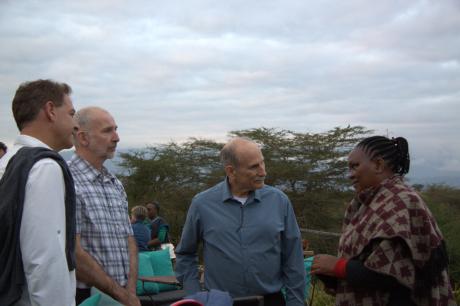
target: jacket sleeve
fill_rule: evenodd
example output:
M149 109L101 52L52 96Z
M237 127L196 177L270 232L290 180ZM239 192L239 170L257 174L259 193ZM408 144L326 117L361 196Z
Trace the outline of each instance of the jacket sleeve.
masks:
M176 249L176 265L175 270L178 281L182 284L184 289L189 295L200 291L200 285L198 269L198 247L201 240L200 220L196 203L192 201L192 203L189 209L184 227L182 232L181 239Z

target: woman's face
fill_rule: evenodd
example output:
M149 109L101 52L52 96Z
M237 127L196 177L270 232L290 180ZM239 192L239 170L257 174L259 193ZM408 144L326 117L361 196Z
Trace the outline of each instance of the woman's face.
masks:
M378 175L378 166L376 161L370 160L369 156L360 148L356 148L348 155L349 178L352 182L353 187L358 193L362 191L371 187L377 186L380 182L380 178Z

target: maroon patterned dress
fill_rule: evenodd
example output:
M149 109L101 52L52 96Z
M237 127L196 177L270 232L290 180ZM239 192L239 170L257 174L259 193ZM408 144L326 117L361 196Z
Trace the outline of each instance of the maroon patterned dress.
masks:
M424 202L416 192L404 183L401 177L395 176L384 181L377 187L359 194L349 205L346 212L339 247L339 257L361 260L365 267L376 272L392 276L401 284L410 289L412 299L416 305L455 305L447 272L447 256L442 235L431 213ZM342 306L361 305L386 305L389 298L389 292L351 287L345 279L337 281L336 296L336 305Z

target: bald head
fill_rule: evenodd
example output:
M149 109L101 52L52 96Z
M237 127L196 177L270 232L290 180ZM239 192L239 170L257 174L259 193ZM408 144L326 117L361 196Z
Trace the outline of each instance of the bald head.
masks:
M259 145L253 141L247 138L241 137L235 137L228 142L222 149L220 153L221 160L224 167L229 165L234 167L238 167L240 160L241 153L246 149L255 149L260 150Z
M103 114L110 115L108 111L99 107L93 106L89 106L91 107L86 107L81 109L77 112L76 113L74 117L78 124L80 129L85 130L90 130L91 126L94 121L99 115Z
M99 170L101 168L103 163L106 159L113 158L119 138L117 131L117 126L114 119L108 111L99 107L92 106L84 108L78 111L75 116L78 126L78 130L74 137L74 144L78 155L88 161Z
M231 191L233 195L242 197L247 196L249 192L263 187L266 174L264 159L259 145L251 140L239 137L233 139L226 144L221 151L221 157L228 180Z

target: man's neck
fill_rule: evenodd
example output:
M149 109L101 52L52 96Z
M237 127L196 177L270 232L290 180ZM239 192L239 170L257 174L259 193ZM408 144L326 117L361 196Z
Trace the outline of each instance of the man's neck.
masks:
M99 171L102 171L103 165L103 164L105 160L101 160L101 159L94 156L90 153L84 150L81 150L77 149L76 152L76 154L93 166L93 167Z
M32 125L28 125L28 126L22 129L20 133L22 135L24 135L32 137L37 139L42 142L48 146L53 150L57 152L61 150L63 148L58 147L55 143L54 138L47 130L46 128L38 127Z
M239 189L237 185L233 182L231 178L228 178L228 185L230 189L230 191L233 196L242 197L248 197L248 196L251 191L249 190L243 189Z
M245 190L238 190L237 188L233 187L230 184L230 190L233 196L234 196L242 198L248 197L251 191Z

